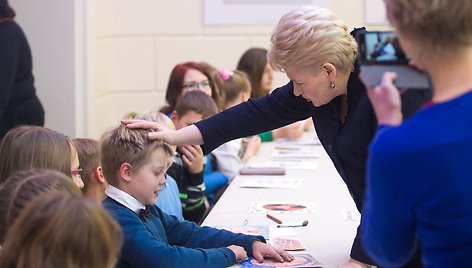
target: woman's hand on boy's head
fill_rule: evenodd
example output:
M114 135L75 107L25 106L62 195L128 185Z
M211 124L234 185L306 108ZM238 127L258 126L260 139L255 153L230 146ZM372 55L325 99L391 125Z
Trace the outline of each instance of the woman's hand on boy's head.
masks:
M170 130L164 126L163 127L160 123L143 120L129 119L120 120L122 124L131 129L148 129L152 131L148 134L148 138L152 140L161 140L169 144L174 145L173 138L172 140L174 130Z
M227 247L229 249L235 254L237 263L238 262L241 262L246 260L248 256L247 257L247 253L242 246L232 245Z
M184 145L183 146L179 146L179 150L182 154L182 159L191 174L195 174L199 173L203 171L203 166L204 156L200 145Z
M262 262L263 262L264 258L264 257L268 257L280 262L284 262L287 261L289 262L294 260L293 256L287 252L281 249L275 248L269 245L258 240L254 242L252 246L253 256L257 261Z
M161 131L167 129L158 123L145 120L131 119L124 119L120 122L128 128L133 129L151 129L155 131Z

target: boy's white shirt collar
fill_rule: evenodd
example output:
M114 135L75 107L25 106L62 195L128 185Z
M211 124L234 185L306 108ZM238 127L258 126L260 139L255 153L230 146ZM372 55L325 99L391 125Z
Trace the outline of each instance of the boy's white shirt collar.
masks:
M105 190L105 194L112 199L133 211L137 214L139 215L139 213L141 209L145 209L145 206L136 199L129 194L113 186L108 184Z

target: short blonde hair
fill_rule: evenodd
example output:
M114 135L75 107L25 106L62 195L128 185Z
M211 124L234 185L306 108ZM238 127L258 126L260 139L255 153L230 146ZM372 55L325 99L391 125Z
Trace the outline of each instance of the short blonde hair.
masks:
M167 155L171 156L173 153L169 145L161 141L148 139L148 132L151 130L143 129L130 129L123 125L121 125L116 128L104 134L101 139L101 154L100 161L102 165L103 173L109 184L118 187L119 185L118 171L123 163L128 163L132 165L132 170L136 171L148 162L151 154L158 149L162 149Z
M386 6L389 19L392 24L400 33L421 44L423 49L431 54L446 49L455 49L472 45L472 1L468 0L386 0Z
M274 31L271 38L271 46L268 52L268 61L274 70L283 71L295 67L306 69L317 73L323 63L331 63L342 72L352 72L357 53L357 44L354 38L350 34L344 22L338 19L336 15L327 9L309 6L305 6L294 10L286 14L281 18Z

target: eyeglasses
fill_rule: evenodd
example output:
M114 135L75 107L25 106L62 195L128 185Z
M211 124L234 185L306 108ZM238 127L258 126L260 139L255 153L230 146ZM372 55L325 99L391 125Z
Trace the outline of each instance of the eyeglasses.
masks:
M83 170L82 168L78 168L76 169L72 169L71 171L71 175L79 179L81 179Z
M191 82L183 85L182 87L185 88L189 88L193 90L197 90L200 86L202 88L206 88L210 87L210 84L208 80L203 80L205 81L197 82Z

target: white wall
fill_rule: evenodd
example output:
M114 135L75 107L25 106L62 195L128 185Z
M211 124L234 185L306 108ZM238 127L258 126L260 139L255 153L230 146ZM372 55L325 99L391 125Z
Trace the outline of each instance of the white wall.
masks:
M46 126L64 133L73 137L80 131L76 125L77 108L76 85L76 41L76 12L75 1L51 0L34 1L26 0L10 0L10 3L17 13L16 19L25 32L31 47L33 58L33 71L37 93L46 111Z
M241 54L250 46L268 47L270 35L274 25L231 25L227 26L207 25L203 23L203 0L141 0L137 1L125 0L45 0L39 1L11 0L11 4L18 13L17 19L27 34L33 53L34 71L38 93L46 109L46 125L74 137L77 136L98 138L105 129L117 125L122 116L130 111L141 112L157 109L163 105L166 85L169 74L175 64L189 60L209 62L219 68L234 69ZM351 27L364 26L364 0L331 0L330 8ZM274 85L283 85L287 80L284 74L278 73ZM385 29L387 25L366 25L370 29Z

